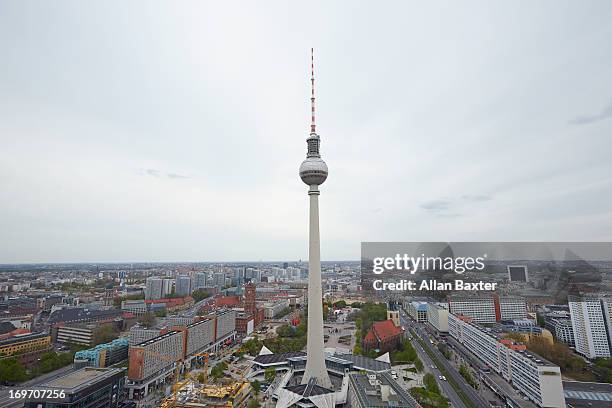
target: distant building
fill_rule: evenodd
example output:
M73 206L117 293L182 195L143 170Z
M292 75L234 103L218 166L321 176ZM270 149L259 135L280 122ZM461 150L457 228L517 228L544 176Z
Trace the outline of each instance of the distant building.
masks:
M50 397L46 396L47 392L41 392L39 397L34 393L29 395L37 397L25 399L24 408L76 408L80 407L95 408L119 408L124 404L125 369L115 368L97 368L87 367L59 377L37 386L36 388L42 391L49 391ZM53 398L54 394L63 396L59 398Z
M181 275L176 278L175 291L175 293L180 296L187 296L191 294L192 292L192 281L190 276L182 275Z
M150 277L146 279L145 295L145 299L149 300L150 299L159 299L163 298L165 294L164 291L164 279L156 277Z
M528 271L527 266L521 265L508 265L507 268L508 273L509 281L514 282L528 282L529 280L528 275Z
M509 296L499 296L495 294L488 296L453 296L449 297L449 306L451 314L470 316L476 323L483 324L491 324L503 320L525 319L527 315L527 308L525 299L521 297Z
M203 289L207 287L207 273L201 272L199 272L195 274L193 284L193 290Z
M427 312L428 310L426 302L418 301L413 301L408 304L408 308L407 312L413 319L419 322L427 322Z
M49 323L52 325L75 323L106 323L114 321L121 322L122 311L115 309L102 310L79 307L77 308L65 308L52 312L49 318Z

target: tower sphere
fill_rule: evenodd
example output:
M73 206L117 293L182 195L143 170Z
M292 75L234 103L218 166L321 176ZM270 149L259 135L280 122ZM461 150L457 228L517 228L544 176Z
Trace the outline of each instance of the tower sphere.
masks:
M319 157L307 157L302 163L299 170L299 174L301 178L304 183L310 186L315 185L320 185L324 183L327 178L328 174L328 168L325 162Z

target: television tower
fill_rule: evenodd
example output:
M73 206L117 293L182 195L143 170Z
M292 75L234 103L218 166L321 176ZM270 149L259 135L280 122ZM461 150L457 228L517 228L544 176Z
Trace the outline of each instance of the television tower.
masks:
M320 146L320 137L316 134L315 117L314 64L314 52L311 48L311 119L310 134L307 140L307 156L300 166L299 175L303 182L309 186L308 194L310 202L309 239L309 268L308 291L308 318L307 341L307 361L304 375L302 379L302 384L306 384L313 378L317 385L327 388L331 388L331 382L326 368L324 353L322 296L320 248L318 198L320 193L318 186L324 183L328 175L328 169L326 164L321 158L319 150Z

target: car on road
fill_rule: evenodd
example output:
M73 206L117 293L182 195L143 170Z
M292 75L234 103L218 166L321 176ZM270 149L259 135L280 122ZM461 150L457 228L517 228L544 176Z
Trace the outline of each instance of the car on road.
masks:
M435 369L435 367L432 363L431 368L434 369Z

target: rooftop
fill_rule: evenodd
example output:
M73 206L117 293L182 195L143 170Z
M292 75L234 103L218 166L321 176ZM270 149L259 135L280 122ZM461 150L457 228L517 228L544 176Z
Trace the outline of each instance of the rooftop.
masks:
M113 376L119 373L124 373L125 369L115 368L98 368L86 367L55 379L43 384L44 387L51 388L59 388L71 392L75 392L85 387L92 385L99 381Z

